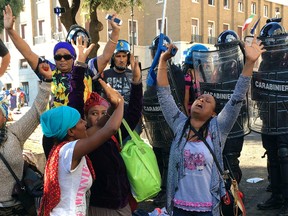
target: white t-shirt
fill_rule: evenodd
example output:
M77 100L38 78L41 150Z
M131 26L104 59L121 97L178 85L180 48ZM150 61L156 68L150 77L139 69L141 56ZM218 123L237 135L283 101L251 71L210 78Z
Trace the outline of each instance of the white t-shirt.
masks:
M86 216L86 193L92 185L92 177L89 169L87 165L85 157L82 158L78 166L73 170L71 170L72 158L73 153L75 145L77 141L73 141L65 144L60 150L59 155L59 169L58 174L61 194L60 197L60 201L56 207L51 211L50 215L53 216Z
M184 168L185 176L181 179L180 179L177 192L175 194L174 201L174 205L179 208L183 209L187 211L198 211L196 212L211 211L212 209L212 196L210 190L211 180L212 166L214 162L213 158L209 150L203 142L204 141L198 141L192 142L188 141L184 148ZM213 149L213 144L210 135L206 139L212 149Z

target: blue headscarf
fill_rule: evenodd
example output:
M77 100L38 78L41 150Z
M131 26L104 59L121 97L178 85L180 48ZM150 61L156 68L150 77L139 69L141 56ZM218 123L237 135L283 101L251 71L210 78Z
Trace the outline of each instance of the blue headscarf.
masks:
M75 109L68 106L59 106L61 107L54 108L43 113L40 117L40 121L43 133L46 137L53 137L58 139L59 140L63 140L67 134L68 129L72 128L78 123L80 119L80 115L78 111Z
M1 110L3 114L6 118L8 121L8 104L6 100L2 97L0 97L0 110Z
M76 57L75 49L73 47L70 43L66 42L59 42L55 45L53 53L55 55L58 50L62 48L67 49L73 57L74 60Z

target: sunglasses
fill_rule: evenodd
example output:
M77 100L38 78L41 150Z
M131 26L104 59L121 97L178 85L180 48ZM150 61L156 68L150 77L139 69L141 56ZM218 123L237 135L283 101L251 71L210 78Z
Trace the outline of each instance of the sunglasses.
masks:
M66 55L55 55L54 58L56 61L60 61L63 57L64 59L65 60L69 60L73 58L74 57L68 54L64 54Z

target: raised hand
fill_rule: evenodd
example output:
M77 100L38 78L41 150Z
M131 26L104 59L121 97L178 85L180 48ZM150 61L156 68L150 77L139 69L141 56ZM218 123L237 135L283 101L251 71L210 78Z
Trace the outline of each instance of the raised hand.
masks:
M138 60L136 60L133 54L130 54L130 61L132 73L133 76L132 79L133 82L139 82L141 78L141 71L140 69Z
M49 80L52 79L52 72L50 67L48 63L44 62L39 64L39 69L38 67L39 72L44 78Z
M11 5L6 5L3 11L3 13L4 27L6 30L13 29L13 26L16 19L15 16L13 16L12 10L10 6Z
M94 47L95 45L94 43L90 44L88 48L87 45L87 39L86 41L85 39L83 44L83 40L82 36L78 36L76 40L76 45L75 43L72 39L71 42L71 43L75 50L76 54L76 60L80 62L85 62L90 53Z
M116 30L120 30L120 26L115 22L114 21L114 20L117 16L117 14L112 14L112 19L110 20L108 20L108 22L111 26L113 31Z
M118 106L121 102L124 103L124 100L120 93L116 90L111 87L111 86L107 84L101 79L98 80L104 91L107 97L107 99L111 104L114 108L117 108Z
M163 61L167 61L168 60L172 57L173 57L172 52L171 54L172 50L173 49L177 51L179 49L173 44L167 44L169 45L165 45L167 46L167 49L164 53L163 51L160 57Z
M249 45L246 41L245 46L245 48L246 62L251 63L255 63L261 54L266 51L263 45L261 45L261 41L257 41L257 37L255 35L252 41L251 45Z

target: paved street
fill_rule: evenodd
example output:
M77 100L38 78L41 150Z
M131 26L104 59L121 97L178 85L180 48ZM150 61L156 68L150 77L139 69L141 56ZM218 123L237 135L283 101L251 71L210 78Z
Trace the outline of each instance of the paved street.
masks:
M247 211L247 215L258 216L275 216L278 210L265 211L261 211L257 210L256 205L260 202L266 200L270 195L270 193L264 191L268 184L267 179L266 158L260 158L264 153L261 142L260 135L256 133L251 133L246 136L243 148L240 159L240 163L243 173L242 180L240 184L240 190L244 191L245 199L245 204ZM35 152L41 166L43 166L45 162L42 152L43 152L40 142L42 135L40 125L31 136L25 144L25 149L30 149ZM157 206L153 206L152 200L148 200L139 204L139 208L150 212ZM263 178L264 180L257 183L249 183L245 180L252 178L257 178ZM24 108L21 114L14 115L15 120L19 119L22 115L29 108ZM157 207L163 207L162 205Z

